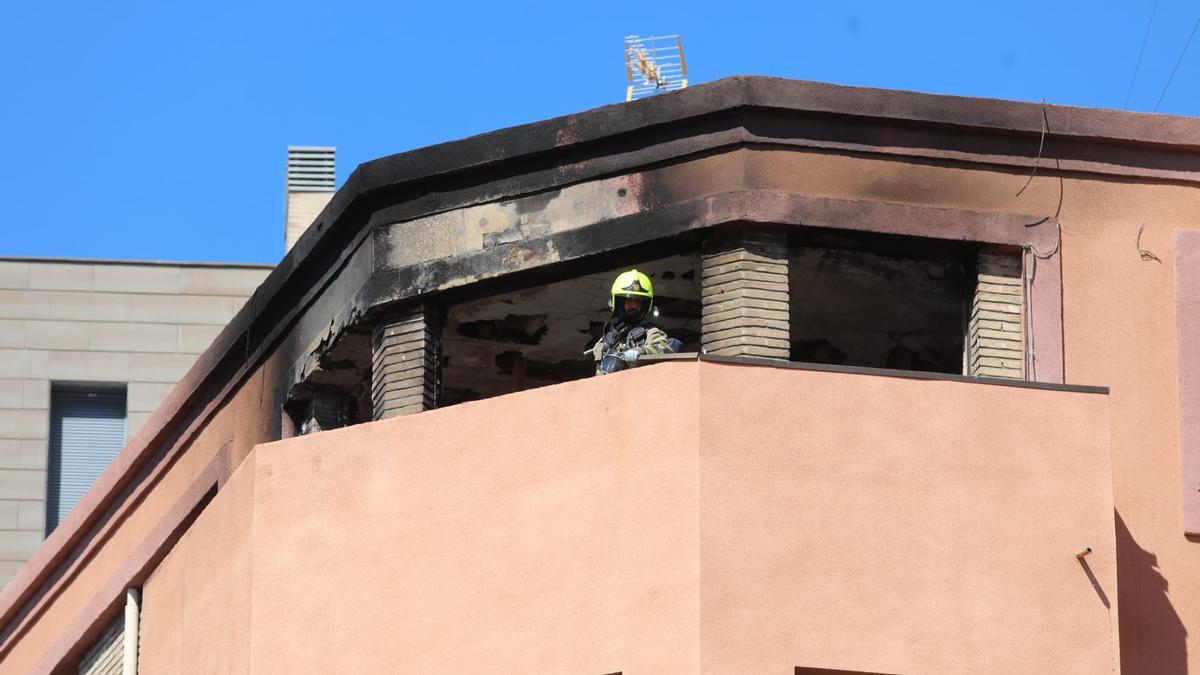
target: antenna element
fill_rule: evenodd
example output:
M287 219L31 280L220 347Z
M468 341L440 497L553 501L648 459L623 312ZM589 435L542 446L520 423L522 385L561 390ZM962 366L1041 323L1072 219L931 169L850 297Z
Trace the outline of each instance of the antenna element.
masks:
M687 87L687 68L680 37L676 35L662 36L651 36L643 38L634 35L626 37L624 42L627 77L629 84L626 93L626 102L669 91L675 91Z

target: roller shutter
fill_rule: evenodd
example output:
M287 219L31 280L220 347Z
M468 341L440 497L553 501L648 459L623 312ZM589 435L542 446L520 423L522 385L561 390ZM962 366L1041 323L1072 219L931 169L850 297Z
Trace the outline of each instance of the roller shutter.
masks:
M101 474L124 445L126 438L126 392L124 387L90 387L53 385L51 390L50 437L47 491L47 533L53 530L65 517Z

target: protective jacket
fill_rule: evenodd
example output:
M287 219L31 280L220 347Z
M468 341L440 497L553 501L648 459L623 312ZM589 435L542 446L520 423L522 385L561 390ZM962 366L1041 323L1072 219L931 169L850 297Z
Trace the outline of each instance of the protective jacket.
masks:
M656 326L646 325L628 326L621 322L607 324L605 333L593 348L593 355L597 365L596 374L609 374L632 366L623 355L632 350L641 355L655 355L678 352L682 346L681 342L673 338L669 338L665 332Z

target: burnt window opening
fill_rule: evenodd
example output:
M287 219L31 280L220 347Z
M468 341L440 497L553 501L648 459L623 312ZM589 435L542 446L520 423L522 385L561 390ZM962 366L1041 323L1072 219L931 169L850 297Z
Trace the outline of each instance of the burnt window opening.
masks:
M790 361L959 374L963 373L966 328L976 279L975 263L978 247L954 242L907 237L816 230L800 234L789 244L789 285Z
M699 351L701 313L697 254L684 254L648 261L636 261L610 270L448 306L441 335L441 394L438 407L589 377L595 374L595 363L590 353L585 354L602 334L611 313L608 307L610 288L617 275L633 267L649 275L653 282L659 316L649 320L683 343L683 351Z
M281 437L286 438L354 425L373 419L370 393L371 371L371 321L361 321L352 324L323 341L319 350L309 354L298 368L300 374L287 393L281 416Z
M289 427L284 432L284 437L309 434L353 425L371 419L369 412L364 412L362 400L358 397L338 393L310 392L306 398L295 398L284 405L285 424Z
M452 303L449 297L428 299L426 332L434 347L425 354L424 384L413 372L392 383L415 390L396 402L417 412L593 376L596 366L589 349L600 338L611 315L608 305L612 283L619 273L635 267L653 279L659 316L650 320L682 343L682 352L701 352L702 298L714 313L707 344L718 354L730 321L746 320L750 338L772 343L789 361L997 377L1022 377L1023 331L1020 251L965 242L809 228L792 228L771 254L777 271L754 270L756 252L750 251L745 272L726 269L704 278L703 264L732 266L699 254L703 241L677 242L673 256L630 261L618 267L564 279L561 270L523 279L521 283L548 282ZM386 317L386 307L343 328L296 369L303 374L290 390L282 424L284 437L381 419L371 399L381 385L372 381L375 333ZM702 281L732 290L764 283L767 272L788 281L769 280L772 307L725 308L724 290L701 289ZM755 318L772 318L777 323L755 336ZM604 263L589 263L588 272L619 258L606 257ZM378 377L396 376L385 364ZM408 340L412 331L399 329L396 335ZM733 295L759 302L753 293Z

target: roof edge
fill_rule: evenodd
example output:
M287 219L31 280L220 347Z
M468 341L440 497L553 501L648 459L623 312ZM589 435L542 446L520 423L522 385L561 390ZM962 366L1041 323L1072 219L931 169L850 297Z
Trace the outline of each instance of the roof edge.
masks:
M1200 118L1000 99L853 86L761 76L732 76L667 94L625 103L616 103L584 111L492 131L389 155L360 164L350 178L358 177L356 188L368 191L405 181L410 167L419 169L421 178L592 141L682 119L739 107L765 108L860 117L1027 134L1072 137L1149 146L1179 146L1200 151ZM405 173L390 180L381 180L386 173ZM475 161L454 162L462 154ZM524 143L512 143L518 135Z
M1081 139L1117 145L1200 152L1200 118L1114 110L843 85L742 74L635 101L616 103L575 113L496 130L381 157L359 164L284 259L306 256L324 234L363 196L418 180L429 179L577 146L607 138L740 108L754 108L887 121L953 129L974 129L994 133Z
M83 258L61 257L15 256L0 256L0 262L21 262L47 264L83 264L106 265L126 265L160 267L210 268L225 269L241 269L270 270L274 268L275 264L261 263L213 262L123 259Z

